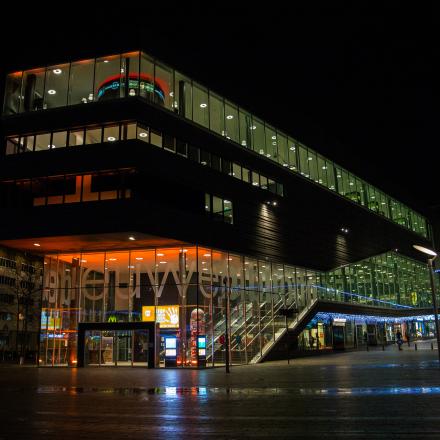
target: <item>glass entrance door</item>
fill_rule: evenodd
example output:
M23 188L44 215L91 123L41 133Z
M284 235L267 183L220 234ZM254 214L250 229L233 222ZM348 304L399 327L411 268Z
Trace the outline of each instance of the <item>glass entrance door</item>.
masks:
M116 331L117 355L117 359L116 361L118 366L132 366L132 357L133 349L132 345L133 339L133 331L129 330L122 330L120 331Z
M148 330L134 330L133 356L133 366L148 366L148 357L149 339Z
M101 366L115 366L115 331L101 331Z
M148 366L149 358L149 331L145 329L138 329L134 330L90 330L85 332L84 351L84 366ZM154 358L149 361L154 362Z
M84 364L87 366L100 366L100 357L101 349L100 351L101 339L101 331L87 331L85 334L85 339Z

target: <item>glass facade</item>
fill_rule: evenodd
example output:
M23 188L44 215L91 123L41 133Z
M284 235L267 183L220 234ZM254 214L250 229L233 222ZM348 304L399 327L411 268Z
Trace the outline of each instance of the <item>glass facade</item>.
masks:
M284 194L283 185L268 177L256 171L252 171L237 163L211 153L186 142L138 122L125 122L98 126L95 125L47 133L29 134L18 136L11 136L6 139L6 155L51 150L58 148L73 147L102 143L112 143L121 140L137 139L168 152L177 154L201 165L206 166L242 181L281 196Z
M388 306L392 304L397 304L412 307L431 307L432 302L428 269L426 265L393 252L388 253L368 258L357 263L342 267L326 273L324 284L327 288L326 297L334 300L378 306Z
M161 339L176 338L176 364L181 367L198 365L199 359L194 345L198 336L206 337L206 366L225 364L226 336L229 340L230 359L237 364L249 363L260 357L266 348L283 334L286 322L281 309L291 308L300 312L319 299L367 304L380 307L426 306L430 304L429 278L424 265L394 254L386 254L363 263L327 273L252 258L223 251L195 246L182 248L162 248L46 255L44 262L44 281L41 323L40 365L77 365L77 323L156 321L160 326ZM88 364L113 365L119 361L134 364L134 352L129 349L135 335L121 335L122 342L113 334L87 334L86 349ZM361 277L367 265L371 267L368 288ZM160 353L161 366L165 364L165 347L161 346ZM228 329L224 328L226 309L228 314ZM125 355L118 358L120 343ZM147 362L139 350L137 358ZM294 318L288 318L288 324L292 323ZM96 356L96 349L103 352ZM381 278L374 283L370 280Z
M435 324L433 315L402 317L397 318L362 315L355 315L318 312L298 337L298 351L356 349L364 349L368 346L386 345L396 343L396 333L400 332L404 341L407 343L435 337Z
M5 115L70 105L83 104L117 98L139 96L198 124L310 180L365 208L425 237L430 236L429 225L424 217L300 143L292 138L206 88L141 52L132 52L88 60L84 60L43 68L11 73L7 76L4 109ZM47 148L47 144L42 141L41 148Z

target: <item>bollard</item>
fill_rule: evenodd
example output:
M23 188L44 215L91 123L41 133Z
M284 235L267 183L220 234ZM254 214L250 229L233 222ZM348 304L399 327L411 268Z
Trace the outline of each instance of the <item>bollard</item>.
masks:
M431 350L433 350L434 349L433 344L433 342L431 342Z
M415 351L417 351L417 343L414 344Z

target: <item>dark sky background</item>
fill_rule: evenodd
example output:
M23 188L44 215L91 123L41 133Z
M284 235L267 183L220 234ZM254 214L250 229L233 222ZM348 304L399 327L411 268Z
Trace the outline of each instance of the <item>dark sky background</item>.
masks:
M0 32L3 49L1 73L10 70L95 55L105 55L120 50L131 50L139 47L242 106L363 178L424 213L440 203L437 174L440 152L436 135L439 117L438 90L438 27L430 2L413 2L407 9L402 2L383 1L380 9L373 9L370 2L328 2L330 6L295 2L288 7L265 2L264 7L256 2L232 8L222 8L211 2L206 10L188 6L151 8L151 3L111 5L82 8L79 4L65 3L57 10L25 9L1 27Z

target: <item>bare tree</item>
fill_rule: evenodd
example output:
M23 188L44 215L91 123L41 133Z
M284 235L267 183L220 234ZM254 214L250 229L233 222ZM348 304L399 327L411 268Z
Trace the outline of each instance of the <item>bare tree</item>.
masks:
M35 260L31 262L21 257L16 260L16 266L14 272L15 283L12 287L15 294L17 306L17 316L16 323L17 327L16 346L16 352L19 354L20 364L24 363L24 360L29 350L29 322L34 317L32 312L38 311L41 297L42 281L42 270L41 263Z

